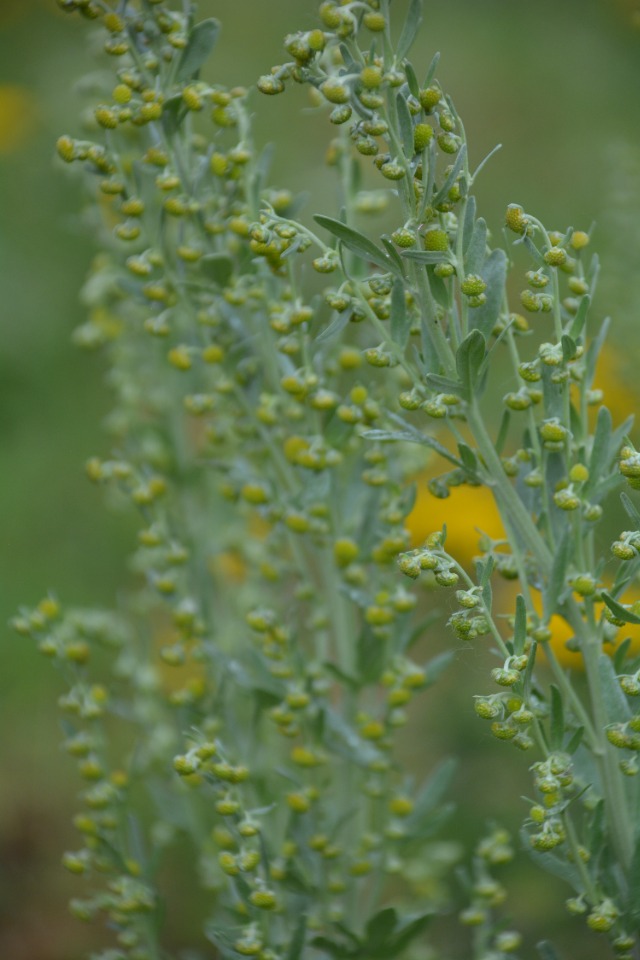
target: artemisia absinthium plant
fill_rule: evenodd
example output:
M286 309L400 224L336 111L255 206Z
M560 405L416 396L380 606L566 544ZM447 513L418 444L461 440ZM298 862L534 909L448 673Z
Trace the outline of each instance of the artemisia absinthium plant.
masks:
M58 0L102 27L117 76L95 111L91 140L59 138L59 156L84 167L98 199L105 248L84 291L91 315L77 335L81 345L107 347L117 406L109 421L114 455L88 463L88 475L136 504L143 521L134 565L143 586L117 615L62 609L50 598L15 622L64 668L71 690L61 700L69 750L87 784L76 823L84 845L64 858L68 869L89 875L93 892L72 906L80 918L106 912L119 946L101 957L164 957L155 876L162 847L191 833L201 884L212 893L206 934L225 957L395 957L419 935L438 903L416 899L410 878L436 868L425 842L442 819L448 765L418 791L394 758L394 732L406 722L409 699L436 677L448 658L424 665L412 661L414 580L447 589L458 605L449 622L457 638L487 637L501 660L475 706L496 737L531 753L534 795L522 835L535 860L574 887L568 908L609 939L618 958L637 957L640 891L636 835L640 718L632 712L640 678L623 642L612 659L602 652L620 628L640 620L624 593L638 570L640 516L624 494L630 525L605 557L597 554L594 534L604 499L624 478L640 485L640 458L591 387L607 323L588 341L587 316L598 270L585 231L550 232L519 205L509 205L505 226L531 259L518 313L512 312L505 291L509 252L491 248L485 220L478 218L462 122L430 66L423 81L405 59L421 18L421 2L413 0L396 46L392 43L388 0L320 4L318 26L286 37L289 61L257 81L263 94L280 94L289 82L306 83L340 131L329 152L339 171L343 205L337 216L318 215L315 232L296 220L296 198L267 184L267 158L252 145L246 90L207 82L200 76L219 26L161 0L109 5L98 0ZM487 484L495 495L507 535L505 543L484 538L474 577L446 552L445 532L435 530L423 547L410 551L405 519L411 508L409 474L416 461L411 443L445 457L452 469L431 486L442 497L453 484ZM505 895L488 870L511 856L508 838L499 829L478 845L462 922L473 928L475 958L515 957L520 936L496 927L492 910ZM377 207L380 194L359 192L357 154L370 158L399 220L391 235L364 236L353 225L358 212ZM513 365L513 384L495 440L481 402L495 357L506 350ZM548 644L553 616L567 619L585 663L587 691L577 691ZM509 635L498 627L490 583L496 574L519 582ZM132 815L140 785L147 785L156 809L145 829ZM329 281L322 296L312 296L300 281L307 264ZM533 672L538 647L543 646L554 683ZM135 746L124 759L114 753L125 723ZM109 679L99 647L113 649Z

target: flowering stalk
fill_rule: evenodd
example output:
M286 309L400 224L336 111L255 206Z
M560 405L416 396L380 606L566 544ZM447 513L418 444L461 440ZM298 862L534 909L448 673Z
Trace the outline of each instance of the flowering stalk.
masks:
M60 664L71 690L61 700L71 753L87 786L76 823L84 845L64 858L70 871L89 875L92 891L72 908L83 920L105 912L119 947L101 957L164 958L159 852L189 837L211 905L204 933L224 957L300 958L314 950L338 957L397 956L421 934L443 898L418 896L413 878L442 868L428 842L446 818L447 762L418 789L393 752L410 703L451 661L449 653L424 664L411 659L420 586L457 587L449 627L464 641L490 636L501 661L475 705L498 739L532 752L535 791L522 835L534 859L574 887L569 909L609 936L619 957L637 957L636 755L640 722L629 706L640 692L640 672L622 644L612 660L601 651L619 628L640 618L624 595L640 564L640 515L625 494L631 525L612 546L621 568L607 587L594 535L605 497L625 478L638 487L640 458L592 388L607 322L590 341L587 324L598 259L586 260L586 232L551 233L517 204L507 209L506 226L531 259L520 306L551 328L538 337L526 315L511 312L506 287L511 251L494 248L471 191L481 166L472 173L462 121L435 76L435 57L422 84L406 57L421 18L421 0L412 0L399 41L393 45L388 0L320 3L318 25L285 38L290 60L257 81L262 94L281 94L290 81L307 84L341 135L330 146L344 195L341 215L317 214L314 229L299 221L296 197L269 185L269 157L252 143L248 90L207 81L201 73L219 33L216 20L197 21L191 3L58 0L60 7L100 23L116 77L94 112L90 140L61 136L57 153L86 172L102 249L83 294L91 315L76 337L81 346L106 348L117 406L109 420L113 454L88 463L88 476L137 508L142 522L133 563L136 587L116 615L63 609L50 597L14 622ZM438 497L460 484L489 486L503 518L506 541L484 539L473 575L447 552L445 530L412 549L408 526L416 458L413 446L448 460L449 471L431 484ZM475 957L513 957L521 941L491 913L503 900L487 869L512 855L503 831L496 831L477 848L462 923L476 928ZM548 642L559 616L570 624L588 676L586 696L556 660ZM496 439L484 396L496 358L506 349L514 377ZM518 581L519 597L506 635L493 603L492 583L498 575ZM397 229L373 238L357 230L358 216L389 201ZM382 192L362 192L355 174L351 146L379 172ZM329 284L318 297L304 280L308 262ZM151 824L138 795L144 785L156 808ZM554 677L533 667L542 646Z

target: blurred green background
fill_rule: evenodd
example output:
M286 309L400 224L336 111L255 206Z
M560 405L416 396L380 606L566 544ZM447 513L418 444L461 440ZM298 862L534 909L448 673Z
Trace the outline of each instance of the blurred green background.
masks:
M77 295L94 251L77 217L81 205L76 183L53 164L54 142L59 133L78 131L76 79L95 65L88 57L84 25L58 12L54 0L0 0L0 293L4 328L0 356L0 759L0 956L16 960L74 960L90 947L93 934L68 917L66 903L78 884L59 867L60 852L75 842L70 821L76 787L72 766L58 749L57 678L28 642L17 639L3 626L21 604L33 605L52 587L68 604L111 604L123 580L134 521L108 511L84 476L84 460L107 449L99 423L110 408L101 359L75 351L69 335L84 316ZM601 255L604 270L596 309L615 318L613 348L604 360L610 404L619 420L636 402L640 340L636 316L640 281L640 4L634 0L458 0L427 2L424 28L411 56L421 75L436 49L442 52L439 76L465 121L474 166L499 141L504 146L483 173L478 188L479 209L498 232L506 203L520 202L554 229L597 227L594 243ZM200 13L221 18L223 33L211 74L222 82L248 85L283 57L281 39L286 32L314 27L314 0L202 0ZM278 142L273 178L278 184L312 192L310 207L333 214L334 181L323 160L331 129L324 115L309 110L305 92L295 89L286 97L255 99L257 140ZM447 748L464 756L459 788L474 795L475 812L517 825L525 809L515 810L509 772L501 773L502 750L474 718L465 694L456 713L430 715ZM510 907L516 922L535 938L541 915L563 916L555 900L568 894L544 879L533 896L516 870ZM486 681L485 671L472 653L464 653L457 671L469 688ZM577 956L575 940L557 920L550 933L570 958ZM596 960L598 947L591 938L578 952ZM456 829L476 837L480 824L460 822ZM481 786L493 757L490 792ZM444 696L453 695L453 681L444 681ZM393 0L400 14L406 0Z

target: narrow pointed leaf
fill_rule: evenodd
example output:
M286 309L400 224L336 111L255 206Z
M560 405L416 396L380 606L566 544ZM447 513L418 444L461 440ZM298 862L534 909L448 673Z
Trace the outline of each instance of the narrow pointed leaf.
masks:
M420 91L419 84L414 70L410 62L406 61L404 64L404 68L410 93L417 99Z
M581 335L585 327L587 315L591 300L588 294L585 294L581 300L571 325L569 334L574 340Z
M550 618L556 610L559 598L565 587L566 573L572 546L568 528L565 528L555 553L548 583L544 592L544 609L545 617Z
M476 219L476 202L475 197L471 195L467 199L463 224L463 251L465 254L471 240Z
M606 605L615 617L627 623L636 624L640 624L640 616L637 615L624 607L619 603L608 593L603 591L602 593L602 597Z
M610 443L612 431L612 420L611 415L607 407L601 406L598 411L595 431L589 464L589 470L590 476L587 490L592 489L605 473L609 465L610 457Z
M486 302L481 306L469 310L469 323L488 339L496 323L503 305L505 285L507 273L507 258L505 252L501 249L495 249L489 255L479 273L487 285L485 292Z
M550 737L549 744L552 751L560 750L562 746L564 731L564 712L562 699L558 687L551 683L550 728Z
M640 513L635 506L628 495L624 491L620 495L621 502L625 511L634 524L637 530L640 531Z
M516 604L514 630L514 653L519 656L523 653L527 632L527 613L524 598L520 593L516 598Z
M414 138L413 125L405 97L402 93L398 93L396 99L397 114L404 154L407 159L410 161L414 154Z
M431 251L407 250L402 253L403 258L412 260L417 262L431 265L450 261L450 257L448 253L444 251Z
M474 183L477 178L479 174L492 157L502 148L502 144L497 144L484 158L479 164L471 176L471 183Z
M465 273L470 274L479 274L483 267L486 257L487 233L487 226L486 222L483 218L479 218L474 224L472 234L467 251L464 258Z
M433 57L429 66L425 79L424 85L425 87L429 86L435 75L439 61L440 57L440 53L436 52Z
M405 298L404 285L400 279L396 278L393 285L391 293L390 318L390 327L391 337L393 341L403 348L405 347L409 336L412 320L410 311L406 303Z
M485 356L486 344L484 336L477 330L473 330L460 345L456 353L456 368L462 384L470 394L476 385L479 371Z
M621 688L615 673L612 661L607 655L601 654L598 660L602 697L607 720L611 723L628 721L632 715L626 697Z
M459 174L463 167L466 156L466 144L463 144L458 152L456 159L450 172L445 181L432 202L434 207L445 200L451 188L456 181Z
M304 949L306 935L307 917L305 913L301 913L296 928L295 932L290 942L289 948L286 955L286 960L300 960Z
M428 384L432 389L447 393L453 393L462 397L467 397L467 392L463 384L458 381L443 376L439 374L435 374L429 373L426 378Z
M422 20L423 0L411 0L408 13L398 43L396 53L397 60L401 61L405 58L415 39Z
M391 262L385 253L367 237L338 220L321 215L315 215L314 218L318 224L326 229L341 241L345 246L362 259L372 262L386 271L392 270Z
M328 326L317 336L314 342L319 345L329 340L336 336L345 328L349 321L349 311L345 310L337 314Z
M213 18L200 21L192 30L185 48L182 54L176 74L176 80L180 82L188 80L195 76L208 58L216 42L220 29L219 21Z

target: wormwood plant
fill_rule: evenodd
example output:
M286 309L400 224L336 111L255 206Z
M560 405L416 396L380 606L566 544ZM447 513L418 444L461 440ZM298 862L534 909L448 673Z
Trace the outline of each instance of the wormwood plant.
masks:
M420 786L400 761L395 745L412 699L430 686L452 659L448 653L423 664L411 652L413 642L435 629L428 600L438 588L455 638L488 644L499 659L474 703L496 738L523 750L533 778L521 843L538 864L566 881L569 909L622 959L639 958L640 858L637 839L640 670L621 635L640 615L629 596L640 564L640 515L626 492L621 494L630 527L602 551L595 533L607 495L624 485L640 486L640 459L627 436L631 421L615 427L592 381L609 322L588 318L599 266L583 230L550 231L516 203L506 209L505 249L494 247L473 195L475 180L460 116L436 77L437 59L416 71L406 58L421 17L421 1L414 0L394 45L387 0L320 3L317 24L285 37L288 60L256 83L263 95L281 94L289 83L304 84L337 131L329 149L342 196L338 208L301 223L297 197L270 184L268 151L256 150L249 115L260 103L251 89L225 87L200 75L218 34L218 24L168 0L58 0L60 7L92 21L116 74L92 108L87 140L63 135L56 146L63 161L81 166L90 189L88 216L102 247L83 293L90 319L76 333L80 346L105 348L116 405L107 422L113 453L87 463L89 477L138 510L141 522L130 590L115 612L67 609L50 596L14 623L58 664L69 689L60 699L66 747L82 777L78 849L64 854L65 867L86 877L85 892L70 908L83 921L104 914L116 945L94 955L102 960L189 957L221 956L360 958L451 955L451 944L440 947L435 919L450 899L437 880L450 864L433 836L444 835L451 764L445 762ZM412 548L407 525L416 466L436 456L449 470L430 485L436 497L458 484L488 485L500 510L507 539L484 538L472 574L446 551L446 529ZM468 900L459 917L473 932L467 956L494 960L517 955L521 938L494 913L506 894L490 870L512 856L509 838L498 828L480 841L462 878ZM193 884L204 889L203 935L169 950L161 919L177 907L163 867L187 843L193 859ZM583 687L555 660L550 623L567 620L585 665ZM486 394L497 357L507 353L513 378L495 437ZM388 202L396 225L390 235L356 230L356 218ZM514 610L494 610L491 586L499 575L518 584ZM514 265L523 313L512 312L508 267L526 259L528 270ZM372 165L379 189L362 190L360 164ZM543 941L540 956L553 960L556 951Z

